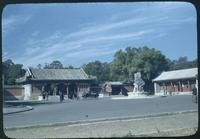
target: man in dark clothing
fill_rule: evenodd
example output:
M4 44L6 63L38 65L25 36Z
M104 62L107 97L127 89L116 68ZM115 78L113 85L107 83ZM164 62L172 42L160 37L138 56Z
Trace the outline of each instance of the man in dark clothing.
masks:
M42 88L42 92L43 100L45 100L46 93L45 92L45 86L43 84Z
M64 95L63 92L59 90L60 100L61 103L64 99Z
M193 93L193 95L197 95L197 88L195 86L192 91Z
M192 89L193 99L194 102L197 103L197 89L194 85L194 88Z
M48 96L49 94L47 90L45 93L46 100L48 101Z

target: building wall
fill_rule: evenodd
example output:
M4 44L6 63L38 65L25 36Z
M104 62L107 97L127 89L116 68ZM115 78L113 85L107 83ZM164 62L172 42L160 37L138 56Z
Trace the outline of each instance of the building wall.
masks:
M36 84L27 84L25 85L20 86L22 87L18 86L8 86L10 87L6 86L4 88L4 99L9 100L15 100L17 99L24 100L22 99L27 100L33 99L30 97L39 96L41 93L40 86L41 86L40 84L34 85ZM38 87L39 85L39 89Z
M24 96L24 88L20 86L4 86L4 99L7 100L15 100L19 99L22 100Z
M89 84L85 83L77 83L77 88L78 90L76 91L81 92L85 92L89 91Z
M77 85L77 94L79 98L81 98L84 92L89 92L90 90L90 85L87 83L79 83L75 84Z
M49 89L48 91L49 95L59 95L59 88L62 88L62 92L67 96L72 92L72 94L75 94L79 96L80 97L82 97L82 94L85 92L89 92L90 90L90 84L93 82L86 80L81 80L75 81L77 80L71 81L73 80L69 81L68 80L64 81L58 81L52 80L50 81L30 81L29 84L27 84L23 85L24 89L24 91L23 95L25 100L33 99L37 99L38 97L38 96L42 95L42 86L47 85L49 85Z
M110 93L112 95L116 95L120 94L120 91L122 93L133 92L134 86L132 85L112 85L108 84L104 87L105 89L104 90L108 93Z
M42 95L42 86L44 86L46 84L49 91L48 90L49 95L59 95L59 88L65 94L63 95L68 95L70 93L75 93L80 97L82 97L82 94L85 92L89 92L90 90L90 84L88 83L79 83L73 82L75 83L70 83L66 82L60 83L52 82L54 83L47 83L43 82L41 83L36 83L28 84L24 85L24 91L25 97L23 97L27 100L32 98L33 97L37 98L35 97Z
M27 85L23 85L24 89L24 100L30 100L30 99L32 92L32 85L30 84L25 84Z
M195 79L181 79L183 80L178 80L172 81L174 80L168 81L166 81L154 82L154 90L155 94L158 93L168 94L169 93L178 92L182 93L180 92L192 92L192 89L193 87L196 83Z
M122 93L122 86L112 86L112 95L119 95L120 93L121 91Z
M113 92L112 91L112 88L110 84L107 84L105 87L105 91L109 93Z
M128 92L133 92L134 86L132 85L125 85L122 87L122 91L127 93Z
M32 95L36 96L37 95L41 95L42 91L42 84L32 84Z

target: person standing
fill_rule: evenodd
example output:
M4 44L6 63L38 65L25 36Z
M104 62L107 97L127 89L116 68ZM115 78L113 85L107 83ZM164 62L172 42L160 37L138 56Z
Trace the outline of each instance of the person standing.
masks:
M61 103L64 99L64 95L62 91L60 90L59 89L60 101Z
M57 94L57 87L55 86L53 90L53 95L56 96Z
M192 90L193 98L193 100L196 104L197 102L197 88L194 86Z
M42 88L42 92L43 100L45 100L45 95L46 97L45 92L45 86L43 84Z
M45 93L46 100L48 101L48 96L49 94L47 90Z

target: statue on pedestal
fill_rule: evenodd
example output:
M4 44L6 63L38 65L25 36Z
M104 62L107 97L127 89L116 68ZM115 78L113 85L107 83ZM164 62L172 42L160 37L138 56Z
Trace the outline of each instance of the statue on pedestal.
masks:
M134 85L133 83L134 87L133 92L129 92L128 95L128 96L132 96L139 95L137 96L142 95L140 94L144 92L143 87L145 84L146 83L142 80L141 75L141 74L142 73L138 72L134 74Z
M141 74L142 73L138 72L134 74L134 88L133 92L135 92L142 93L143 91L143 87L145 84L146 83L142 80L141 75Z

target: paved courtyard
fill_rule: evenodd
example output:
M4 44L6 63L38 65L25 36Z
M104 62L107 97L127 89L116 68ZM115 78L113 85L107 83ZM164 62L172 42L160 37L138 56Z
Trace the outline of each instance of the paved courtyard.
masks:
M44 124L61 123L65 122L85 120L98 119L103 119L115 117L129 117L136 116L153 114L166 113L181 111L189 111L198 109L198 105L192 102L192 95L184 95L182 96L177 96L159 97L148 99L130 99L124 100L102 99L88 100L72 101L68 101L64 103L59 103L42 105L36 105L32 106L34 109L30 111L24 112L5 115L3 117L4 128L10 128L15 127L40 125Z

